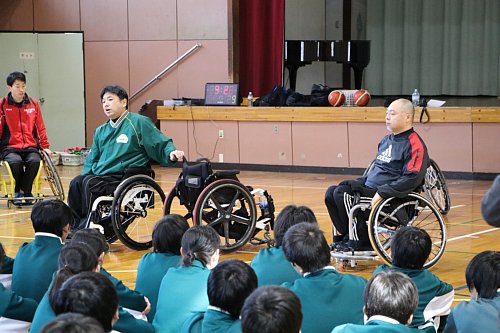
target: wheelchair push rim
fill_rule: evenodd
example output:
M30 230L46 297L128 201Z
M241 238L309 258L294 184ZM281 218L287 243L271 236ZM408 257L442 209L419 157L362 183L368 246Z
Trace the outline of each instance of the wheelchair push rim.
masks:
M444 253L446 242L446 226L442 216L438 210L429 200L422 196L411 192L406 199L390 198L382 200L371 210L369 219L368 230L369 238L374 250L383 262L389 265L392 264L392 260L390 248L391 238L396 231L404 225L412 226L420 228L424 230L429 234L432 243L431 252L428 259L424 265L425 269L429 268L436 264ZM402 225L400 220L405 216L405 221Z
M235 251L247 243L253 236L255 232L257 212L253 196L246 186L235 180L229 179L220 179L208 185L201 193L196 202L193 213L193 225L199 225L205 223L215 229L220 236L221 240L220 249L226 252Z
M50 156L45 150L41 149L40 151L43 161L43 166L45 173L45 179L49 184L53 194L55 198L64 201L65 197L64 189L56 168Z
M165 194L161 188L151 177L143 175L137 175L128 178L121 183L115 191L115 195L112 204L111 212L112 224L116 235L122 243L131 248L137 250L144 250L152 247L152 232L155 224L163 215L163 209L162 204L165 199Z
M431 159L430 164L426 172L425 179L424 187L424 191L437 208L440 210L441 214L445 215L449 212L451 205L451 201L449 193L444 175L435 161Z

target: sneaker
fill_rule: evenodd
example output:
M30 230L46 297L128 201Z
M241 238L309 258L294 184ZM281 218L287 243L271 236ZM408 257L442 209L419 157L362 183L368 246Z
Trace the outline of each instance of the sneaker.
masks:
M347 240L340 240L342 241L338 241L331 244L331 251L340 252L344 252L352 250L349 245L349 241Z
M24 201L24 205L33 205L35 201L34 199L25 199ZM25 193L24 197L32 197L34 196L30 193L26 194Z
M354 240L350 240L349 243L349 248L350 248L354 251L373 251L373 248L370 242L368 241L359 240L359 241Z
M22 192L15 192L14 200L12 200L12 204L18 206L22 206L22 197L24 196Z

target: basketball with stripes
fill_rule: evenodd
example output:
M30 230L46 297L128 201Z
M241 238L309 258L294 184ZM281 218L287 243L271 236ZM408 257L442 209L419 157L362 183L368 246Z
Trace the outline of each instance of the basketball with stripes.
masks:
M359 90L357 90L354 95L354 104L358 106L366 106L369 102L371 98L369 92L363 89Z
M341 91L337 90L333 90L328 96L328 100L331 106L337 107L342 106L345 101L345 96Z

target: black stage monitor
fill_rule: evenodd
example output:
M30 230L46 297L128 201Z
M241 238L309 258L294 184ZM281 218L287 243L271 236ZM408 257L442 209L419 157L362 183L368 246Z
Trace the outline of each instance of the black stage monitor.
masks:
M239 84L235 83L206 83L205 92L205 105L210 106L238 106L240 102L239 99Z

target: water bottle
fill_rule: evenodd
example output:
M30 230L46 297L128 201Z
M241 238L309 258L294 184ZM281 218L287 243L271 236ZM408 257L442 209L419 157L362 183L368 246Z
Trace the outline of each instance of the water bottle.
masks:
M412 102L414 106L419 106L420 100L420 95L417 89L415 89L412 95Z
M259 206L261 210L262 214L262 216L267 216L268 212L268 201L264 190L261 190L259 193Z
M248 94L248 107L253 107L253 95L251 91Z

